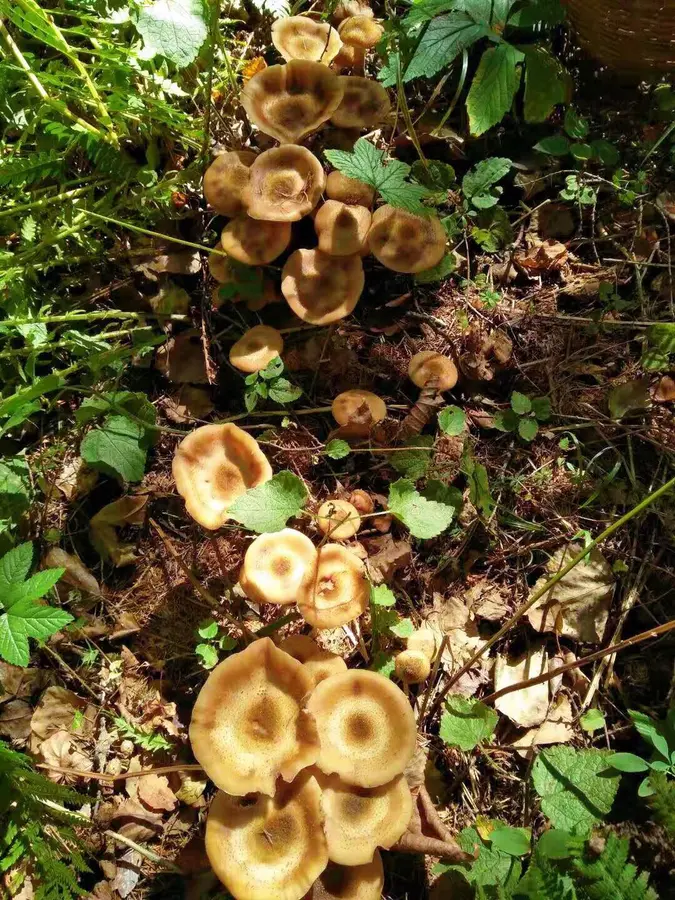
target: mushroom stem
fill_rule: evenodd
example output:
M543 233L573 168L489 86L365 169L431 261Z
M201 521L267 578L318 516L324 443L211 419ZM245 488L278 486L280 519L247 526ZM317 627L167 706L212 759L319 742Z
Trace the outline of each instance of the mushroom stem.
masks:
M421 834L406 832L395 844L391 846L390 850L396 852L416 853L433 856L457 862L471 862L474 858L462 850L455 841L443 841Z
M423 783L419 789L418 796L425 815L429 823L436 831L441 839L448 843L455 843L455 839L450 830L442 820L431 799L426 787Z

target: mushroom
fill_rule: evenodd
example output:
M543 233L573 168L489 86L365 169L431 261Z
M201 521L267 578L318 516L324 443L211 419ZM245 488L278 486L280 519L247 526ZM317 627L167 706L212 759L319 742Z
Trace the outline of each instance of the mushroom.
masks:
M321 207L316 214L314 222L317 235L319 249L323 252L333 256L348 256L361 253L367 246L367 237L371 222L371 213L364 206L350 206L335 200L328 199Z
M321 790L314 776L304 773L289 785L281 785L275 796L233 797L221 792L216 795L208 813L205 838L206 852L215 873L236 900L299 900L326 868L328 857L326 840L322 831Z
M383 400L372 392L360 389L351 389L336 396L331 406L333 417L340 426L357 426L363 424L362 434L367 434L371 426L385 419L387 414L386 406Z
M285 528L280 531L259 535L247 549L239 578L239 582L247 597L256 603L271 603L284 606L296 603L299 597L310 595L314 582L317 560L317 551L309 537L292 528Z
M185 500L187 512L203 527L214 530L222 526L229 519L228 510L235 500L249 489L272 479L272 468L255 439L233 423L203 425L193 431L179 444L174 456L172 470L178 491Z
M291 226L289 221L260 221L245 214L232 219L221 232L221 246L228 255L241 263L252 266L264 265L270 263L286 250L291 238Z
M302 769L314 764L318 753L319 743L315 722L303 706L313 687L310 676L299 662L277 648L269 638L260 638L241 651L228 657L211 671L195 702L189 732L194 755L208 776L222 790L237 797L256 792L273 796L278 776L290 783Z
M378 847L390 848L406 830L413 811L413 803L409 786L404 775L400 774L384 785L372 788L362 788L347 784L336 775L318 779L323 791L321 804L325 819L324 825L330 861L346 866L361 865L371 862Z
M376 851L372 862L361 866L345 867L330 862L303 900L381 900L382 892L384 885L384 874L382 861L380 853Z
M347 671L347 665L342 657L329 651L321 649L308 635L291 635L279 643L279 648L301 662L312 679L314 686L327 678Z
M418 352L411 358L408 368L408 376L417 387L423 388L432 381L439 392L450 390L456 385L458 378L458 372L453 360L435 351L427 350Z
M236 216L245 211L245 205L242 195L249 179L249 168L257 156L253 151L241 150L225 152L216 157L205 173L203 181L203 193L209 205L219 214L229 217Z
M358 256L333 257L317 249L298 249L292 253L282 270L281 290L293 312L306 322L317 325L330 324L348 316L354 309L362 293L365 281L362 259Z
M210 273L213 278L220 284L230 283L235 280L228 257L224 253L222 243L219 241L212 249L219 252L209 254L208 263Z
M432 630L428 628L421 628L413 632L407 639L406 644L407 649L413 651L420 651L432 662L436 654L437 646L436 636Z
M369 587L364 564L354 552L338 544L328 543L319 549L317 569L313 591L309 597L298 600L298 608L302 618L315 628L325 629L338 627L351 621L363 613L367 609L369 598Z
M351 670L344 674L334 676L317 685L308 702L307 709L314 717L322 740L316 766L326 774L337 774L345 783L370 788L387 784L403 772L415 752L416 740L416 724L412 709L404 693L392 681L377 673L365 670Z
M269 135L283 144L298 143L328 120L340 104L343 90L335 73L322 63L303 60L292 60L284 65L272 65L254 75L245 86L240 96L241 101L250 121L264 133Z
M370 250L383 265L394 271L404 273L416 273L433 267L439 263L445 253L446 233L437 216L417 216L402 209L385 204L374 212L368 238Z
M390 111L390 101L387 93L380 83L368 78L352 75L338 77L343 88L343 98L339 106L331 118L331 123L339 127L350 128L368 128L381 123Z
M319 22L302 15L277 19L271 29L272 42L281 55L286 61L297 60L307 60L329 65L343 45L335 28L324 22Z
M179 384L185 383L202 384L209 384L201 335L196 329L190 329L170 338L165 344L158 348L156 355L156 368L172 382Z
M332 61L331 66L335 71L346 68L363 70L365 63L366 50L362 48L350 45L343 44L339 52Z
M396 656L394 662L394 670L397 677L406 684L418 684L426 680L430 673L431 667L429 658L425 653L420 650L416 650L406 649Z
M374 15L373 10L366 4L361 2L361 0L342 0L336 7L333 13L333 21L339 24L347 18L357 16L364 16L372 18Z
M346 176L336 170L328 174L326 181L326 196L330 199L339 201L348 205L358 205L369 207L373 204L375 192L373 188L355 179Z
M347 501L338 499L330 499L322 504L317 513L317 523L320 530L331 539L340 541L349 539L357 533L361 524L359 512L352 504Z
M248 213L252 219L286 223L297 221L312 211L319 201L325 185L325 173L319 161L309 150L300 146L292 145L271 149L261 154L251 168L251 175L247 191Z
M346 18L339 24L338 34L344 44L369 49L375 46L381 39L384 33L383 27L374 21L373 15L360 14Z
M246 331L242 337L232 345L229 354L229 360L232 366L243 372L252 373L264 369L272 360L281 355L283 348L283 339L279 331L272 327L264 325L257 325Z
M352 504L356 508L360 515L366 515L371 513L374 511L375 505L372 496L364 490L360 489L355 489L350 495L349 499Z

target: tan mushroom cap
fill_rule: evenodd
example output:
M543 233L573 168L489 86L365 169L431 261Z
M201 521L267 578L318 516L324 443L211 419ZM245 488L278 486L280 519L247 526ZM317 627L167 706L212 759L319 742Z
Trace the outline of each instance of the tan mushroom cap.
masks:
M407 638L406 645L408 650L422 652L432 662L434 658L437 650L437 643L435 634L430 628L420 628Z
M387 92L380 83L368 78L352 75L338 77L343 88L343 98L339 106L331 118L331 123L339 127L350 128L368 128L382 122L388 114L390 109L390 102Z
M328 861L327 847L322 829L321 790L314 776L304 773L291 784L280 786L275 796L233 797L219 791L214 799L207 817L205 842L207 855L216 874L236 900L299 900L325 869Z
M283 606L293 604L302 596L309 596L313 587L317 561L317 551L309 537L292 528L285 528L278 532L262 534L253 541L246 552L239 578L239 582L247 597L257 603L271 603Z
M430 658L420 650L407 649L398 654L395 658L394 663L394 670L397 677L406 684L418 684L426 680L429 676L431 669Z
M319 549L317 571L313 593L309 597L298 602L298 608L303 619L315 628L323 629L336 628L351 621L363 613L367 608L369 599L369 587L364 564L354 552L339 544L328 543Z
M348 68L352 69L357 68L362 70L365 64L366 50L362 48L350 45L342 44L340 50L331 63L331 67L335 70L340 70L344 68Z
M373 188L355 179L349 178L337 170L328 174L326 181L326 197L350 205L358 205L369 207L373 204L375 192Z
M319 743L315 722L303 706L313 687L311 678L300 663L277 648L268 637L253 641L246 649L227 658L213 669L198 696L193 710L189 733L194 755L210 779L222 790L237 797L256 792L274 795L276 779L280 776L286 781L292 781L301 770L313 764L318 753Z
M371 862L378 847L390 848L406 830L413 811L413 803L409 786L404 775L399 775L384 785L372 788L362 788L347 784L336 775L318 778L322 788L322 809L325 817L324 828L327 840L329 856L333 862L346 866L361 865Z
M372 513L375 507L375 504L373 499L369 493L362 489L357 489L352 491L349 497L350 501L361 515L366 515Z
M322 533L335 541L350 540L358 531L361 524L360 516L357 509L348 501L339 499L329 499L320 506L317 515L317 524Z
M348 316L354 309L362 293L365 281L362 259L357 255L341 257L331 256L317 249L298 249L292 253L283 268L281 286L282 292L293 312L303 320L314 325L330 324Z
M253 219L277 223L297 221L312 211L319 201L325 185L326 176L319 160L308 150L300 146L290 145L268 150L261 154L251 168L251 175L247 192L248 214Z
M423 388L434 379L435 385L439 391L446 391L451 389L456 385L458 378L458 372L453 360L435 351L429 350L417 352L410 360L408 368L408 376L417 387Z
M329 677L347 671L347 666L343 658L336 654L320 648L308 635L291 635L278 644L279 648L288 653L304 665L306 670L312 679L314 686Z
M437 265L444 256L446 243L446 233L439 219L435 216L422 217L389 205L384 205L374 212L368 239L370 250L383 265L394 271L404 273L416 273Z
M225 152L216 157L205 173L203 181L203 193L209 205L219 214L229 217L236 216L245 211L245 206L242 195L248 183L250 166L257 156L253 151L241 150Z
M253 266L269 264L287 248L291 238L291 222L281 221L260 221L245 214L233 219L225 226L221 234L221 244L225 252L231 257L244 264Z
M174 456L172 469L177 489L185 501L187 511L199 524L208 529L218 529L229 519L228 510L235 500L249 489L257 486L271 479L273 474L271 466L255 439L233 423L203 425L190 433L179 445Z
M300 15L277 19L273 25L271 31L272 41L275 47L286 61L297 60L307 60L321 63L328 65L338 53L342 46L342 42L336 29L324 22L316 21L306 16Z
M383 27L375 21L372 16L361 14L344 19L339 25L338 34L344 44L355 46L366 49L374 47L381 39L384 33Z
M333 115L342 98L342 88L335 73L322 63L303 60L292 60L284 65L272 65L256 74L248 81L241 94L241 101L250 121L262 131L284 144L297 143L316 130Z
M381 856L377 850L371 862L361 866L345 867L329 862L328 866L319 877L304 900L381 900L384 883L384 872Z
M336 396L331 406L332 415L340 426L350 425L366 407L374 424L385 419L387 414L386 406L383 400L372 392L360 389L353 389L343 392Z
M368 788L384 785L402 773L415 752L416 740L416 724L412 709L404 694L392 681L377 673L364 670L352 670L343 675L337 675L319 684L310 698L306 709L314 716L321 739L321 746L316 765L326 774L336 774L346 783Z
M281 355L283 348L283 338L279 331L271 326L257 325L246 331L242 337L232 345L229 354L229 360L232 366L243 372L252 373L264 369L272 360Z
M209 254L208 263L210 274L220 284L230 283L235 280L229 259L224 253L222 243L218 241L213 249L221 252Z
M316 214L314 221L320 250L332 256L348 256L361 253L367 249L367 237L371 222L371 212L363 206L350 206L335 200L328 199L320 208Z
M350 17L362 15L372 18L374 15L372 8L359 0L342 0L336 7L333 13L333 18L334 22L339 23Z

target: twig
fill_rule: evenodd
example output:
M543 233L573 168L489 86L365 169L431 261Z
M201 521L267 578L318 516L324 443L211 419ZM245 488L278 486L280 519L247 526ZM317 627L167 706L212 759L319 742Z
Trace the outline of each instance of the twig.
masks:
M390 849L391 851L423 854L450 860L454 862L472 862L474 857L464 851L454 842L443 841L421 834L406 832Z
M132 778L172 773L179 771L195 771L204 772L199 764L180 764L158 767L146 770L132 771L115 775L104 773L91 772L63 767L57 767L52 765L37 763L36 768L72 777L76 777L112 783Z
M423 784L419 787L418 796L425 815L429 823L437 832L440 838L447 843L456 843L455 839L450 830L441 819L437 810L433 803L425 785Z
M137 852L142 856L152 862L159 865L176 874L183 874L182 870L172 862L160 856L153 851L137 843L129 838L110 829L106 829L103 833L107 836L116 841L123 844Z

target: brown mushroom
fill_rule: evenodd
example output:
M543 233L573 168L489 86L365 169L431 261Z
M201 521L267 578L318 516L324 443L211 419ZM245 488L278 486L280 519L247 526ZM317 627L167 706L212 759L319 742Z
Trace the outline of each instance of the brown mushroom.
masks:
M187 383L198 384L208 384L208 379L204 351L200 333L195 329L190 329L173 336L164 344L158 348L156 355L156 368L172 382L179 384Z
M322 63L303 60L292 60L284 65L269 66L251 78L241 92L241 101L250 121L262 131L284 144L297 143L316 130L333 115L342 98L342 88L336 74Z
M383 400L372 392L360 389L352 389L343 392L336 396L331 407L332 414L338 424L344 426L358 424L363 417L364 413L367 413L368 422L364 428L364 433L367 434L371 426L385 419L387 414L386 406Z
M365 64L366 50L362 48L350 45L343 44L331 64L332 68L337 71L347 68L362 71Z
M232 366L243 372L252 373L264 369L272 360L281 355L283 348L283 337L277 329L264 325L257 325L246 331L242 337L232 345L229 354L229 360Z
M363 613L367 609L369 598L369 587L364 564L354 552L339 544L328 543L319 549L316 576L313 590L309 597L298 600L298 608L302 618L315 628L325 629L338 627L351 621Z
M373 188L355 179L346 176L337 170L328 174L326 181L326 196L330 199L338 201L348 205L358 205L369 207L373 204L375 192Z
M203 425L193 431L179 444L174 456L172 470L178 492L185 498L186 510L199 524L208 529L218 529L229 519L228 510L235 500L249 489L272 479L272 468L255 439L233 423Z
M390 101L386 91L379 82L363 77L351 75L338 77L343 88L343 98L339 106L331 118L331 123L339 127L350 128L369 128L382 122L388 114L390 109Z
M338 499L329 499L320 506L317 515L317 524L322 533L334 540L342 541L350 539L358 532L361 523L359 514L355 507L347 501Z
M417 216L402 209L385 204L374 212L368 238L370 250L383 265L394 271L404 273L417 273L437 265L444 256L446 243L446 233L437 216Z
M381 39L384 33L383 27L375 21L372 16L362 14L346 18L339 24L338 33L343 43L365 49L369 49L375 46Z
M308 635L292 635L279 642L279 648L288 653L304 665L313 682L314 686L329 677L347 671L347 665L342 657L329 651L321 649Z
M394 670L397 677L406 684L418 684L426 680L430 673L431 669L429 657L420 650L415 650L407 649L396 655L394 662Z
M286 61L295 60L307 60L322 63L328 66L342 47L342 42L335 28L324 22L320 22L303 15L280 18L275 21L271 30L272 42L281 55Z
M320 250L332 256L349 256L360 253L367 249L367 237L371 221L371 215L368 209L362 206L349 206L334 200L327 200L316 213L314 221Z
M384 885L384 874L381 856L377 850L371 863L360 866L341 866L330 862L303 900L381 900L382 892Z
M221 232L221 246L229 256L241 263L252 266L264 265L272 262L287 248L291 237L291 226L289 221L260 221L245 214L232 219Z
M374 15L373 10L365 3L360 0L342 0L337 5L333 13L333 21L339 24L347 18L362 15L372 18Z
M453 360L435 351L427 350L418 352L410 360L408 368L408 376L417 387L422 388L431 383L441 392L450 390L456 385L458 378L458 372Z
M325 185L325 173L319 161L309 150L300 146L291 145L268 150L261 154L251 168L251 175L247 192L248 214L253 219L279 223L297 221L312 211L317 204Z
M292 528L285 528L278 532L268 533L258 536L247 549L239 578L239 582L247 597L257 603L271 603L279 605L289 605L297 602L298 598L309 595L313 587L317 561L317 552L312 542L306 535Z
M281 288L283 294L294 313L306 322L317 325L330 324L348 316L354 309L362 293L365 281L362 259L358 256L333 257L317 249L298 249L292 253L283 268Z
M223 250L222 244L219 240L212 250L218 252L209 254L208 263L210 274L219 284L231 283L235 279L229 259Z
M257 155L251 151L242 150L225 152L216 157L205 173L203 181L203 193L209 205L219 214L229 217L236 216L245 211L245 206L242 195L249 179L249 168Z
M374 501L370 494L361 489L356 489L350 494L349 499L350 501L361 515L366 515L372 513L375 507Z
M406 644L407 650L422 652L431 662L436 655L437 647L437 642L435 634L430 628L420 628L407 638Z

